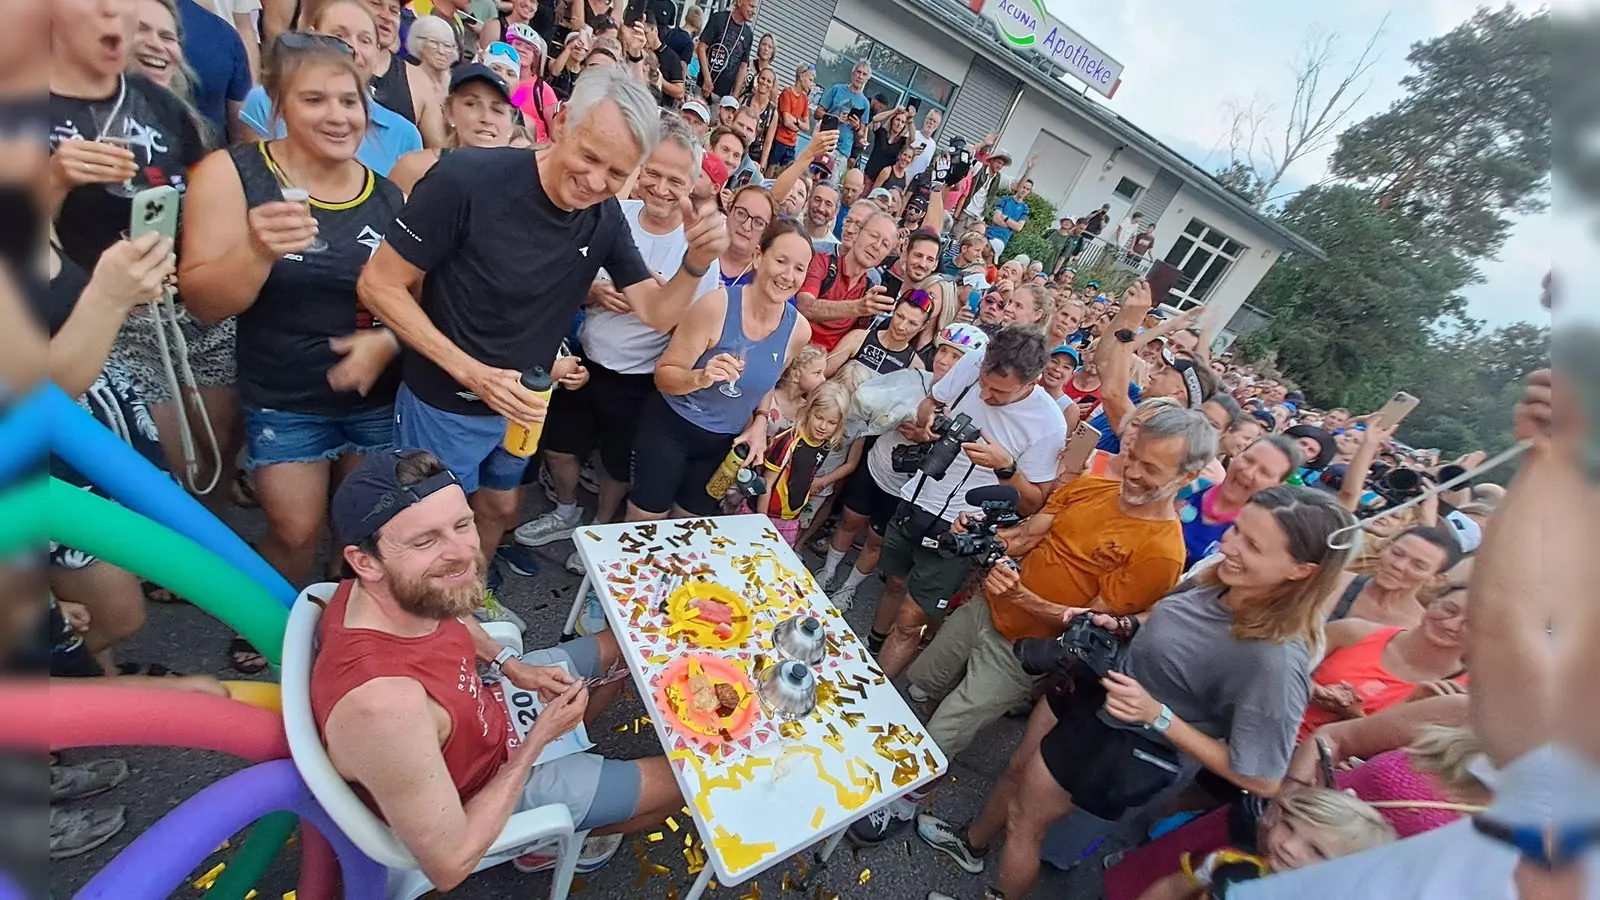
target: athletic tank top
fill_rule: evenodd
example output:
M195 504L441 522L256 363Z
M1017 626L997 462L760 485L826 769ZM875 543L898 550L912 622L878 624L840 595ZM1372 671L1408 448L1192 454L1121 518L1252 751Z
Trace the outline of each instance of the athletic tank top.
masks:
M898 351L891 351L884 347L879 339L882 328L875 328L869 331L853 359L879 374L887 374L908 368L916 354L915 348L910 344Z
M1355 601L1366 585L1372 580L1372 576L1357 576L1352 581L1331 612L1326 621L1330 623L1341 620L1348 617Z
M721 392L719 384L681 396L663 394L667 404L686 420L707 431L718 434L737 435L749 424L752 415L764 396L776 385L784 367L788 342L799 315L792 303L783 304L782 317L776 329L764 339L754 340L742 331L742 294L744 285L727 285L728 305L722 332L716 344L701 354L694 367L703 368L708 360L720 353L736 354L740 347L748 348L743 372L737 383L742 396L732 399Z
M319 415L341 415L381 408L392 403L399 383L398 364L384 374L365 398L354 392L336 392L327 384L326 372L343 358L331 349L328 341L377 324L356 298L356 284L363 267L383 240L383 235L404 203L400 190L389 181L366 168L364 186L355 199L334 205L312 200L312 213L328 246L324 251L285 255L275 262L254 303L238 317L236 352L239 368L237 385L241 401L252 407ZM234 146L227 150L239 173L249 207L283 199L267 144L259 142Z
M1377 629L1356 643L1329 654L1312 674L1313 683L1326 686L1348 683L1362 700L1365 714L1372 715L1404 701L1417 688L1417 683L1402 679L1385 668L1382 660L1383 652L1390 641L1405 629L1395 626L1386 626ZM1338 720L1338 714L1309 704L1297 739L1302 740L1322 725ZM1459 679L1462 673L1456 673L1448 678Z
M414 107L407 74L408 64L398 56L392 54L389 69L382 76L375 75L370 80L373 99L379 104L400 115L414 124L418 124L418 117Z
M457 619L444 620L432 634L408 639L374 630L347 628L344 623L353 581L342 581L325 609L318 626L319 651L314 662L311 677L311 707L319 732L326 741L325 723L338 701L351 691L373 679L395 677L414 679L448 715L452 730L441 750L451 781L464 803L492 778L508 757L508 741L513 735L504 708L478 677L474 641L466 626ZM356 790L370 806L374 806L370 797L358 784Z
M907 176L895 176L891 170L889 177L885 179L884 183L880 187L887 190L904 189L907 183Z

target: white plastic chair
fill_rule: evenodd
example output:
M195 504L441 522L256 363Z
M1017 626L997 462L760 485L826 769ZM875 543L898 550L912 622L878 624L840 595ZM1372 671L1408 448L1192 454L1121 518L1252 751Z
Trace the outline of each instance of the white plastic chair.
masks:
M330 763L311 711L309 687L318 624L323 611L321 604L331 599L338 585L324 582L307 588L296 600L288 622L282 662L282 703L288 740L295 765L314 796L341 830L367 855L389 869L388 894L394 900L414 900L435 887L421 870L417 861L391 830L366 806ZM566 900L586 833L576 831L568 808L559 803L513 814L474 872L505 863L539 845L556 843L557 859L551 892L551 900ZM489 623L483 627L497 642L522 652L521 633L510 623Z

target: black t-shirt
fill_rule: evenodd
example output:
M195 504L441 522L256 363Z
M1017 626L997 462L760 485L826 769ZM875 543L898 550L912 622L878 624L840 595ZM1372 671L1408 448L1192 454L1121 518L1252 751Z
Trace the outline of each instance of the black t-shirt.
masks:
M694 57L695 37L684 29L679 27L663 33L663 44L671 49L685 65Z
M132 120L135 142L131 148L141 172L132 180L137 189L169 185L182 192L186 190L186 170L204 156L206 148L196 123L176 96L142 77L127 74L124 110ZM82 268L92 271L101 253L129 229L132 199L113 195L101 184L90 184L73 189L63 201L56 228L65 253ZM117 91L107 97L87 100L50 94L52 152L62 141L75 139L94 140L98 137L101 118L110 114L117 99Z
M750 24L734 22L730 11L712 15L700 35L700 43L707 44L707 61L709 65L709 74L713 82L713 92L719 96L734 94L739 86L736 82L739 66L749 59L754 37L754 31Z
M386 235L387 242L406 260L426 273L421 305L436 327L466 353L489 366L518 370L552 365L561 340L600 268L605 267L620 290L653 277L638 251L619 203L613 197L584 210L568 211L556 207L543 190L533 151L513 148L462 148L442 157L417 186ZM403 380L422 401L441 410L468 415L491 415L489 408L421 354L408 350L403 359Z
M931 200L932 184L930 173L926 170L911 178L907 187L907 195L902 220L903 226L914 230L922 227Z
M865 175L868 185L874 183L879 173L884 169L894 164L899 154L908 142L910 135L905 133L897 139L889 139L887 126L874 131L872 145L865 168Z
M368 169L364 188L354 200L334 205L313 204L312 211L328 248L320 252L288 255L275 260L255 302L237 318L238 395L245 406L324 416L341 416L391 405L399 382L398 366L391 367L364 397L358 393L333 391L325 374L342 359L329 346L330 339L375 326L374 318L358 303L355 286L361 271L404 203L400 189ZM238 171L249 208L281 200L280 186L269 165L269 152L263 143L237 145L228 151Z
M672 48L663 44L656 52L663 84L684 82L686 77L684 62ZM664 90L660 99L660 105L667 109L674 109L678 107L680 100L667 94Z

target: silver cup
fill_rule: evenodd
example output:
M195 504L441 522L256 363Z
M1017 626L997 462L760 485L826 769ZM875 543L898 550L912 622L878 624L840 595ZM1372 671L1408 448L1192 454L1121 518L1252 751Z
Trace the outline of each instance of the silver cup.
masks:
M809 715L816 707L817 685L815 676L808 666L795 660L786 660L770 666L761 674L758 690L758 695L766 712L783 721L794 721Z
M826 634L819 620L811 616L796 615L785 620L778 625L774 633L774 647L781 656L801 662L808 666L815 666L822 661L826 653Z

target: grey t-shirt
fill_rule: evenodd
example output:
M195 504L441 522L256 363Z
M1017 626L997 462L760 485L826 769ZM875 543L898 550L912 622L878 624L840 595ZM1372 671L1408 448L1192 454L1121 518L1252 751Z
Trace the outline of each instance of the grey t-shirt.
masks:
M1308 647L1299 640L1279 644L1264 640L1239 640L1232 635L1233 614L1220 600L1223 588L1179 585L1181 589L1160 601L1130 644L1124 670L1178 717L1204 733L1228 744L1231 768L1240 775L1266 779L1280 779L1286 772L1311 691L1312 657Z

